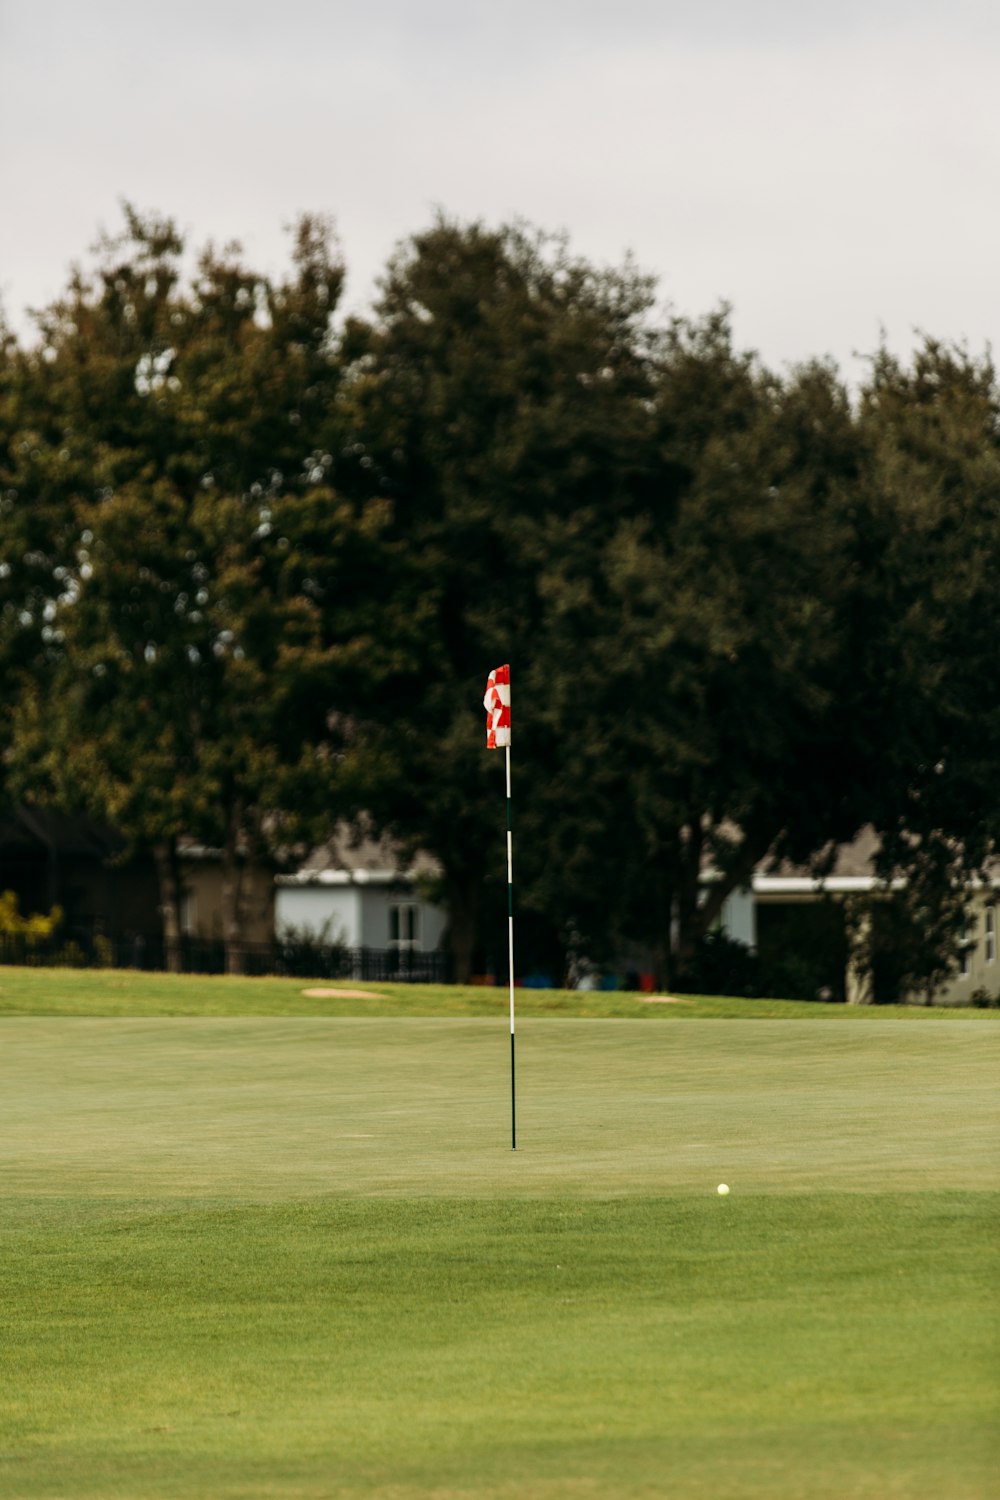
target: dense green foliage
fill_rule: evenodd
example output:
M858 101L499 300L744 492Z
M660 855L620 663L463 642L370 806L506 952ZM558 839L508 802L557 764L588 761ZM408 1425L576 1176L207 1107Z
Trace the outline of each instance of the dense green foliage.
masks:
M630 265L600 271L531 229L436 222L398 249L370 317L336 318L343 272L326 224L300 223L285 280L254 273L235 248L205 250L186 274L184 244L171 223L126 209L124 229L40 316L37 345L0 344L0 686L11 709L0 725L7 793L99 813L157 854L167 939L177 934L176 839L186 833L225 851L228 937L235 948L240 924L239 849L258 859L281 857L340 817L360 816L437 857L459 977L472 972L478 943L505 899L502 839L491 862L482 829L495 822L500 765L482 752L479 704L487 670L510 660L516 705L519 898L528 960L560 971L572 945L597 958L634 943L654 950L662 980L682 985L726 898L764 858L816 862L867 823L881 833L884 873L914 876L897 924L908 982L932 990L950 964L963 913L948 891L991 859L1000 830L1000 718L989 697L1000 604L1000 393L990 360L926 339L908 366L880 350L856 400L822 361L778 377L733 344L725 312L694 320L656 315L653 284ZM706 860L718 874L706 901L697 888Z
M306 220L298 227L291 280L275 285L243 268L234 251L203 253L191 286L180 281L181 242L170 225L129 214L123 237L103 244L94 276L75 275L66 298L41 319L42 343L18 361L28 412L40 414L37 434L13 436L13 454L26 447L41 478L8 488L9 511L17 519L42 502L64 528L48 537L49 598L25 598L24 623L42 614L43 660L20 681L13 787L64 806L82 805L109 818L133 840L157 850L168 938L177 934L173 847L183 832L224 850L227 938L235 942L240 931L239 848L258 856L311 812L330 812L331 694L363 657L367 677L378 672L379 636L365 627L382 574L371 556L380 528L379 508L351 509L329 483L330 456L314 449L318 421L335 397L336 367L329 357L330 321L342 278L323 226Z

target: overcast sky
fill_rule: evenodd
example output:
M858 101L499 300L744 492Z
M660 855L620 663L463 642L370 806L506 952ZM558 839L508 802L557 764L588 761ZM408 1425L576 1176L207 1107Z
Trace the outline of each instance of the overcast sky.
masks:
M981 349L1000 346L1000 3L996 0L511 0L145 0L0 0L0 293L9 323L26 332L25 310L55 297L100 230L119 227L121 199L168 214L198 243L239 239L258 268L277 272L287 263L283 227L304 209L334 216L348 269L347 302L363 308L395 242L427 224L435 210L496 223L516 217L568 233L574 250L598 262L619 262L627 250L658 278L662 303L693 317L730 301L737 339L777 367L816 355L832 355L852 380L884 331L891 348L908 353L918 329Z

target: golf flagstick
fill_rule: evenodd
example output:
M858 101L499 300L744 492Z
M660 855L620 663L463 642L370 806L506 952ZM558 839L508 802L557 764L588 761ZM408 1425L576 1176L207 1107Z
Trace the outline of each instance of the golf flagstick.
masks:
M511 1069L511 1116L512 1150L516 1150L516 1117L514 973L513 901L512 892L512 833L511 810L511 752L509 741L506 747L507 854L508 886L508 936L509 994Z
M487 749L505 748L506 756L507 842L509 1004L510 1026L511 1093L511 1128L512 1150L516 1150L516 1103L513 911L512 876L511 760L510 755L511 731L510 690L510 669L508 664L493 670L489 675L484 703L487 713Z

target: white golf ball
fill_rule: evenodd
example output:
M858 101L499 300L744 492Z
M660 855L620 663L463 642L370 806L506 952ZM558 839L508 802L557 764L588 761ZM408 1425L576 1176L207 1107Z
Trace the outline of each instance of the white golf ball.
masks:
M730 1190L728 1184L722 1183L718 1185L717 1190L718 1194L724 1196L729 1194Z

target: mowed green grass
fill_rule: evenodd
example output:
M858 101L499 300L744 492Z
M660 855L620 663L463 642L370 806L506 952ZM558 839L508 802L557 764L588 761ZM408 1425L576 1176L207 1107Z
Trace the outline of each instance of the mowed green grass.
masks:
M377 983L276 978L214 977L142 973L131 971L14 968L0 966L0 1014L100 1015L325 1016L341 1015L398 1016L508 1016L508 988ZM1000 1018L1000 1011L903 1006L857 1007L782 999L705 996L650 997L627 991L607 992L517 989L517 1015L597 1017L654 1020L699 1018L864 1020L868 1018L917 1020ZM350 991L364 991L363 1001Z
M504 1016L162 1016L133 975L133 1013L101 1017L96 991L81 1016L14 1014L0 1019L0 1493L5 1497L458 1500L665 1497L681 1500L989 1500L998 1466L1000 1120L997 1111L1000 1032L990 1018L843 1021L711 1019L661 1026L634 1020L527 1016L518 1026L519 1141L509 1150L509 1046ZM198 980L209 1012L216 985Z

